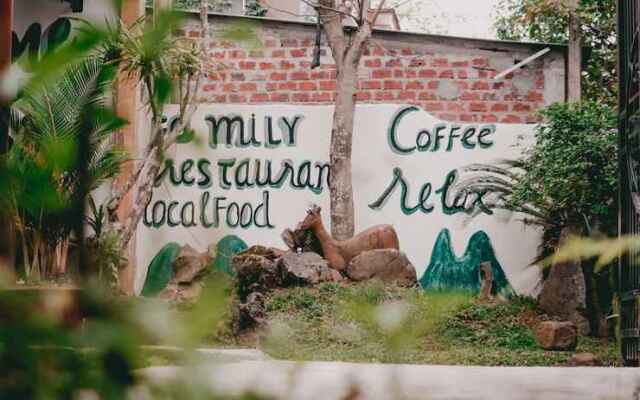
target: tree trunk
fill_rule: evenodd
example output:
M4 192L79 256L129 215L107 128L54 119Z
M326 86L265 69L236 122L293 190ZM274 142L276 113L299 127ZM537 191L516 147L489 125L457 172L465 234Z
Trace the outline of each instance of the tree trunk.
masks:
M576 9L579 7L579 0L570 0L569 25L568 63L568 100L572 102L579 102L581 99L581 83L582 63L581 30L579 16Z
M332 125L330 152L330 177L329 181L331 212L331 230L333 238L337 240L345 240L354 236L354 207L352 181L352 168L351 161L355 108L355 94L357 78L357 69L350 66L344 66L337 73L337 93Z

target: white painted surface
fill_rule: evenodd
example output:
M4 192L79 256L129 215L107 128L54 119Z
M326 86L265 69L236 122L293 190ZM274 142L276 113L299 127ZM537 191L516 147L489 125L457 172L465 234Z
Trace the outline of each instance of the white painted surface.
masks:
M459 138L453 141L451 152L446 150L450 125L421 110L407 113L398 124L398 142L406 147L415 145L416 134L425 128L431 131L440 123L446 124L440 150L399 155L392 151L387 135L394 114L408 106L394 105L360 105L356 117L353 151L353 172L356 232L377 224L393 224L398 233L401 247L415 266L420 277L428 264L437 235L445 228L450 230L456 255L462 255L471 236L478 231L484 230L491 239L496 255L512 286L518 293L533 294L539 277L539 269L527 267L535 255L540 233L521 224L519 216L497 212L493 215L480 215L470 220L466 214L445 215L442 209L440 196L434 192L444 184L446 173L472 163L490 163L500 159L517 158L533 137L533 125L496 125L496 132L484 138L494 143L488 148L464 149ZM198 186L170 185L166 177L156 191L149 207L150 212L157 200L179 202L174 208L174 218L188 201L194 201L196 226L188 228L182 226L151 228L141 225L137 237L138 272L135 283L137 292L141 290L149 262L162 246L171 241L187 243L201 251L228 233L238 235L250 245L259 244L285 248L279 236L283 229L292 228L304 218L306 209L311 202L322 206L325 224L329 230L329 197L326 181L319 195L307 189L295 190L285 185L281 188L221 189L216 161L231 158L256 160L271 160L274 172L279 171L281 160L290 159L297 166L305 160L328 162L332 112L332 106L267 105L259 106L200 106L193 119L193 127L197 133L197 144L180 144L175 147L169 157L174 159L176 169L186 158L210 160L213 186L202 190ZM255 114L257 139L264 142L263 123L265 115L272 116L274 123L274 137L280 137L282 133L275 122L282 117L304 116L298 128L296 145L270 148L252 146L244 148L219 146L214 150L209 144L209 130L204 116L240 115L246 121ZM227 202L250 203L255 206L262 201L264 190L269 191L269 213L273 229L262 228L234 229L222 225L219 229L202 227L198 220L202 192L209 191L211 197L224 196ZM400 208L400 188L396 188L383 208L375 210L369 207L385 190L392 180L394 168L401 168L410 187L408 197L410 205L415 207L421 186L427 181L433 185L428 203L434 206L434 212L405 215ZM195 166L189 177L199 180ZM463 125L461 132L469 125Z
M144 369L139 372L153 383L170 384L175 379L181 379L190 384L198 384L216 393L232 396L249 391L277 399L320 400L344 399L352 387L358 388L361 399L498 400L590 400L636 399L640 388L640 370L615 368L471 367L416 365L367 364L316 362L302 363L273 361L261 363L257 361L192 367L156 367ZM146 399L141 395L138 400Z

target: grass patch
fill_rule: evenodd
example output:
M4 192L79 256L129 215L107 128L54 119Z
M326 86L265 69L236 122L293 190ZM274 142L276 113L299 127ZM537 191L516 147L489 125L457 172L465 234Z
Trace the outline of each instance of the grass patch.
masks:
M266 332L256 339L258 346L274 358L297 360L403 363L421 363L471 365L540 366L565 364L573 352L549 352L536 347L534 328L543 318L532 299L516 298L505 304L479 304L466 292L424 292L420 289L388 287L375 283L347 286L329 283L312 288L294 288L275 291L269 297L266 303L269 326ZM592 338L580 338L577 351L593 352L605 365L621 365L614 343Z

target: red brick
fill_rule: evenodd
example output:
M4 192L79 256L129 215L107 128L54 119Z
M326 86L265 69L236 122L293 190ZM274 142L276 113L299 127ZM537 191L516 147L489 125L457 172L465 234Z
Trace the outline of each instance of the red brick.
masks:
M280 68L283 69L292 69L296 67L295 63L285 60L284 60L280 62Z
M522 103L515 103L512 108L512 111L517 112L530 112L531 110L531 106L530 104Z
M377 91L379 92L375 92L375 100L380 101L390 101L394 100L394 96L392 92L386 91Z
M367 101L371 100L372 97L371 92L357 92L356 95L356 100L359 101Z
M433 80L435 81L429 81L427 85L427 88L432 90L440 88L439 87L439 81Z
M336 82L332 80L330 81L321 81L319 82L319 86L321 90L336 90Z
M271 91L276 91L278 87L277 83L271 82L267 82L265 85L265 89L268 91L273 92Z
M543 101L544 99L544 97L542 93L534 91L530 91L527 95L526 97L527 101L535 102L536 101Z
M287 75L285 74L287 73L279 72L272 72L270 77L271 79L272 80L277 81L286 80Z
M280 82L278 86L279 90L296 90L297 86L295 82L291 81L287 81L283 82Z
M476 122L477 120L477 116L473 114L460 114L459 116L459 120L463 122Z
M213 91L215 91L216 87L216 85L214 84L205 84L204 86L203 84L202 90L206 92Z
M256 63L252 61L241 61L238 63L238 67L242 70L254 70L256 66Z
M273 50L271 53L271 57L274 58L284 58L285 56L285 51L281 49L276 49L278 50Z
M394 75L393 73L394 78L402 78L404 75L404 70L402 69L397 69L395 70L394 71Z
M401 81L397 81L388 80L384 81L384 89L387 90L395 90L402 89L402 85L403 86Z
M410 48L403 48L401 51L402 55L407 56L411 55L413 54L413 50Z
M275 68L274 64L270 62L260 62L259 64L259 68L262 70L270 70Z
M237 94L230 94L228 97L230 103L245 103L248 101L247 100L246 96Z
M514 115L507 115L503 117L500 122L503 123L522 123L522 119L520 116Z
M317 102L329 102L333 101L333 93L327 92L317 92L312 94L312 101Z
M392 71L388 69L377 69L372 71L372 78L377 79L390 78L392 75Z
M315 43L314 39L308 38L307 38L300 41L300 46L305 47L310 47L315 45Z
M464 68L469 67L469 62L467 61L455 61L451 63L452 67L460 68Z
M285 93L271 93L270 96L270 101L275 102L289 102L289 94Z
M437 58L432 61L432 66L437 67L446 67L450 64L449 63L447 58Z
M316 80L322 80L330 78L329 77L329 73L326 71L318 70L315 70L311 71L311 79Z
M472 60L472 65L476 67L484 67L488 66L488 59L486 58L476 58Z
M253 102L268 102L269 100L269 95L266 93L256 93L252 94L250 101Z
M254 83L250 82L246 82L244 83L240 83L239 86L239 90L245 92L253 92L257 90L257 85Z
M424 78L432 78L436 77L437 74L435 70L431 69L421 69L419 73L419 77Z
M416 70L408 69L404 71L405 73L405 78L416 78L418 75Z
M278 46L278 43L276 39L268 39L263 42L264 47L274 47Z
M302 82L298 84L298 88L299 90L308 91L313 91L317 90L317 86L315 82L311 82L309 81L307 82Z
M212 97L213 102L216 103L225 103L227 99L227 96L223 94L217 94Z
M437 100L437 96L432 92L420 92L419 95L419 100L426 100L428 101L433 100Z
M363 89L382 89L382 83L381 81L371 80L368 80L364 81L360 81L360 87Z
M293 80L309 80L309 73L306 71L294 71L289 74L289 78Z
M242 50L231 50L228 52L229 58L234 59L242 59L246 58L246 52Z
M267 76L265 74L261 73L256 73L252 76L251 81L265 81L267 80Z
M488 90L490 89L490 85L489 82L485 81L474 81L472 85L472 90Z
M232 83L228 83L223 85L223 92L235 92L236 90L236 85Z
M438 118L445 121L458 121L457 115L456 114L446 113L439 113L435 115Z
M465 101L477 101L481 100L481 97L479 93L465 92L464 92L459 96L460 100Z
M492 105L491 110L493 112L507 112L508 110L508 104L504 103L497 103Z
M461 113L465 111L463 104L459 102L448 102L446 107L447 111L456 112L457 112Z
M414 91L401 91L398 96L398 99L401 100L415 100L416 98L416 92Z
M424 109L431 112L436 111L444 111L444 104L440 102L426 102L428 103L424 103Z
M377 58L375 59L366 59L364 62L365 67L372 68L378 68L382 66L382 62L381 59Z
M293 93L292 97L292 101L295 102L309 102L310 100L310 94L305 92L296 92L298 93Z
M385 49L380 46L375 46L371 51L371 55L378 56L384 56L385 54Z
M423 89L424 86L423 86L422 82L418 81L408 81L405 85L405 89L410 90L418 90Z
M487 105L486 103L476 102L472 102L469 106L469 110L473 112L486 112L487 110Z
M306 57L306 49L291 49L290 52L291 56L295 58Z
M223 51L217 51L215 52L210 53L210 54L211 57L218 60L226 58L225 57L225 52Z
M453 70L443 70L445 71L441 71L438 76L442 79L450 79L454 78L454 74Z
M481 118L481 122L490 123L494 123L498 122L498 119L496 115L492 114L483 114Z
M457 78L460 79L468 79L468 74L466 70L458 70L457 73Z
M193 38L199 37L201 36L201 32L199 31L191 31L188 33L188 37Z
M387 67L392 67L390 68L398 67L402 67L402 60L397 58L393 59L391 59L386 62L385 65Z

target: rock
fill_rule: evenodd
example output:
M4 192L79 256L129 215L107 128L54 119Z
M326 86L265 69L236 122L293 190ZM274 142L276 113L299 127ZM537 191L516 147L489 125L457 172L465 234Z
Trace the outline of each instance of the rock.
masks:
M179 284L186 283L190 283L200 278L207 273L212 262L212 260L208 253L200 253L187 244L182 247L172 265L174 272L174 276L170 281Z
M252 292L247 297L245 303L240 304L239 309L240 317L240 329L246 329L263 323L265 318L265 299L263 294L258 292Z
M547 350L570 350L575 349L577 342L577 328L573 322L567 321L543 321L538 327L536 331L536 340L541 347Z
M281 285L281 281L276 262L260 254L266 254L259 249L253 247L233 257L231 263L233 270L238 278L238 288L241 301L244 302L249 294L253 292L259 292L264 293ZM259 250L254 254L252 250Z
M543 284L542 290L538 298L539 305L547 314L573 322L576 326L580 335L587 335L590 331L589 323L582 313L586 308L586 290L584 277L580 262L568 262L564 263L554 263L551 267L549 274ZM570 230L564 229L561 235L560 243L564 243L571 234Z
M314 285L323 282L334 280L331 267L330 269L327 262L319 254L308 252L298 254L290 251L279 259L278 266L284 285Z
M394 282L406 286L412 286L417 284L417 276L414 266L410 263L405 254L395 249L377 249L363 252L351 260L346 269L346 275L351 279L355 281L364 281L376 278L389 283Z
M592 366L597 366L600 364L598 360L594 354L590 353L576 353L568 360L568 365L573 367Z

